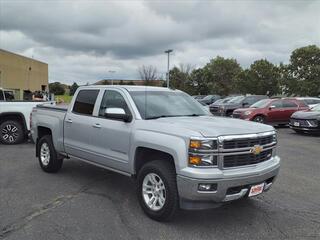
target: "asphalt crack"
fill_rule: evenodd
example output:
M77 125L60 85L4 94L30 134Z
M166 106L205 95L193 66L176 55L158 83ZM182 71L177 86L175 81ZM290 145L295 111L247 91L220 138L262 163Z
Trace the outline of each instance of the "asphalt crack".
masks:
M1 229L0 235L0 239L3 239L9 235L21 229L34 219L45 214L50 211L56 208L61 206L67 202L78 196L80 194L90 189L92 185L93 185L97 182L102 180L103 179L98 179L85 186L82 187L77 191L72 194L65 195L59 196L41 207L22 218L11 224L7 225Z
M126 228L132 239L140 240L141 239L138 234L134 227L132 227L130 222L127 220L127 216L125 212L123 210L120 205L119 199L116 199L104 193L95 192L89 191L84 191L85 194L97 196L105 198L112 202L112 203L115 207L121 222L124 227Z

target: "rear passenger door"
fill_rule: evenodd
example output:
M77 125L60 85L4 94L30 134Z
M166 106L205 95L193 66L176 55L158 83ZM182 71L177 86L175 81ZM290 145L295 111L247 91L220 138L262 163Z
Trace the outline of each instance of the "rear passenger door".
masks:
M65 150L67 153L80 158L87 159L92 159L93 138L94 140L93 131L93 127L95 120L93 116L96 101L99 93L99 89L86 89L84 90L80 90L77 95L72 109L68 111L66 116L64 120L64 142Z
M281 121L288 122L289 122L289 120L292 114L298 110L298 106L294 101L288 100L283 100L283 110L284 108L283 115L283 120Z

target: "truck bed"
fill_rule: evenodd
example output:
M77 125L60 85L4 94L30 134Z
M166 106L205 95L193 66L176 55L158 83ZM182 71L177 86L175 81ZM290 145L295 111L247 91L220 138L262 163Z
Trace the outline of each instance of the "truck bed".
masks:
M68 105L54 105L56 106L48 105L38 105L37 108L39 108L51 110L62 111L66 112L68 108Z

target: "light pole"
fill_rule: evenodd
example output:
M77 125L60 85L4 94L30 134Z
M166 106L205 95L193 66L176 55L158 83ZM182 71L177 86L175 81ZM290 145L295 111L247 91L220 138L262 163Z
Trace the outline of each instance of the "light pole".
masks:
M109 70L108 72L113 75L116 71L112 70ZM112 86L113 84L113 77L111 80Z
M169 88L170 78L169 67L170 67L169 63L170 65L170 53L174 51L171 49L169 49L164 52L167 53L168 57L167 68L167 88Z

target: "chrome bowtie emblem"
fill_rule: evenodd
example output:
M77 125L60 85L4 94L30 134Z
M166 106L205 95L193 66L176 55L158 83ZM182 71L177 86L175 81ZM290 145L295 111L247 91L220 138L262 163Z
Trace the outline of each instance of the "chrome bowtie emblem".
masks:
M257 155L261 153L263 149L263 147L259 145L255 145L250 149L250 153L251 153L255 155Z

